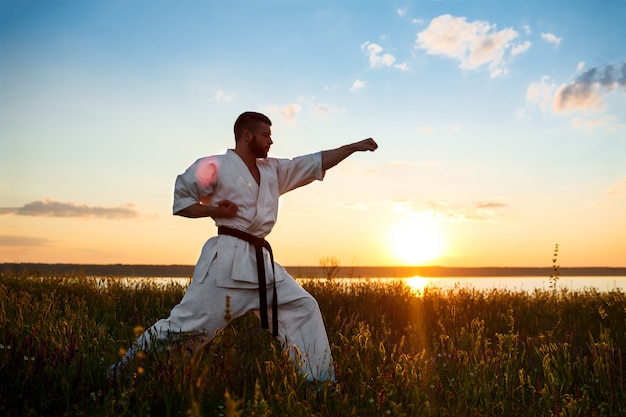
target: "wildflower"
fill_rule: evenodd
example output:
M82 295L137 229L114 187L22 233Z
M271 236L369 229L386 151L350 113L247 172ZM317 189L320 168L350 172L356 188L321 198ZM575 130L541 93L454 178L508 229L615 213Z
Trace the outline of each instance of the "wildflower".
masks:
M143 326L139 325L138 325L133 328L133 332L136 338L140 337L144 332L145 330Z

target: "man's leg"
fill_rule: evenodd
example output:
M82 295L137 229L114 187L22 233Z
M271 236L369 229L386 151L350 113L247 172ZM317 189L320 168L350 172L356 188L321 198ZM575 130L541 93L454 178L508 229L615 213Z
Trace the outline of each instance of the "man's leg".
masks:
M230 289L216 286L216 281L213 277L209 276L200 283L192 281L181 302L172 309L168 318L159 320L143 333L129 348L119 364L113 366L112 368L119 367L132 359L136 354L138 349L146 351L164 347L169 342L175 341L180 335L191 336L197 342L189 345L199 347L207 343L221 330L229 323L226 319L226 297L230 299L229 311L230 319L234 319L251 310L259 310L258 289Z
M307 379L313 381L334 381L334 371L329 342L321 313L317 301L307 292L290 276L286 276L282 282L277 286L279 336L285 345L296 365L301 367L302 372L307 375Z

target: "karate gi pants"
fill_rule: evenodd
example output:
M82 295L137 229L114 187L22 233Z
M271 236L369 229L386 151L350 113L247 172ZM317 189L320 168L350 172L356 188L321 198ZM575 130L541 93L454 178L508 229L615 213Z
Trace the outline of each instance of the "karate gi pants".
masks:
M193 280L180 303L172 309L168 318L159 320L141 335L127 352L122 362L130 360L136 354L136 348L149 351L153 343L175 340L178 334L185 333L190 334L199 347L209 342L217 333L229 324L224 318L226 310L226 297L230 296L230 310L231 320L239 317L252 310L259 314L259 289L238 289L218 287L215 279L209 276L200 283ZM294 363L310 381L334 381L334 372L329 344L322 316L317 301L288 274L283 280L277 283L278 311L278 338L288 352ZM268 286L267 293L270 327L273 319L271 311L272 288Z

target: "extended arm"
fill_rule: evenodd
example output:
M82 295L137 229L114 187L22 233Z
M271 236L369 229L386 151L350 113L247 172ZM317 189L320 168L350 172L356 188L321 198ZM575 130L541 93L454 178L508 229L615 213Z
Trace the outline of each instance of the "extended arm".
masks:
M371 137L360 141L345 145L335 149L322 151L322 169L325 170L330 169L345 159L353 153L359 151L373 151L377 149L378 145Z

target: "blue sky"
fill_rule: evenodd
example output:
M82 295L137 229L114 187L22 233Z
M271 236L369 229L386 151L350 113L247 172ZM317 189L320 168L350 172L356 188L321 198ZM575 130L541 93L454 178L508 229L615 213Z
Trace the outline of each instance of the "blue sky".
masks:
M375 1L345 2L229 1L4 1L0 8L0 262L155 263L194 263L202 242L216 232L210 219L192 220L170 216L174 178L198 157L221 152L233 146L232 125L239 112L261 110L273 119L274 141L271 156L290 157L334 147L369 136L380 142L378 152L355 155L328 173L325 180L284 196L278 225L270 237L279 261L286 265L316 265L321 257L336 256L342 265L415 264L520 266L550 264L553 245L560 244L562 266L626 265L626 28L626 1Z

